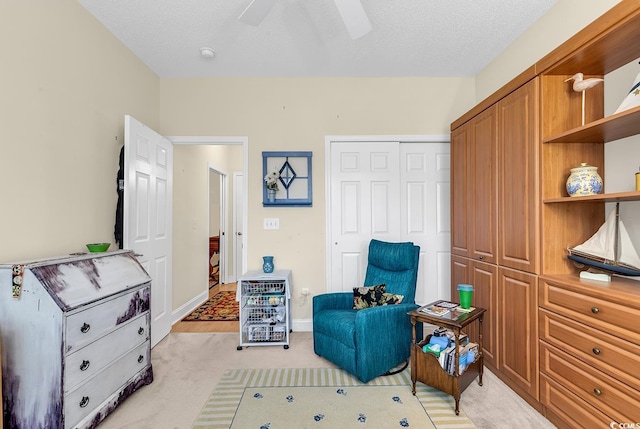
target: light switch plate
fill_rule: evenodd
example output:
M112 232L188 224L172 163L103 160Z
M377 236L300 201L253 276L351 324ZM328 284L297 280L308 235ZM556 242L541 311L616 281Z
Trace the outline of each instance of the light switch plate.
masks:
M264 218L264 229L267 230L275 230L279 229L279 218Z

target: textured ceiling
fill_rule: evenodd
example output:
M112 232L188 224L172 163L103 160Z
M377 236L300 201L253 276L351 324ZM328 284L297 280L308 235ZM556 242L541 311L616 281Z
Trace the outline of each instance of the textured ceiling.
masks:
M355 41L350 38L333 0L277 0L260 25L254 27L237 20L251 0L77 0L159 76L164 78L224 76L475 76L558 0L362 0L363 7L373 27L372 31ZM202 46L212 47L216 53L214 59L204 59L199 55Z

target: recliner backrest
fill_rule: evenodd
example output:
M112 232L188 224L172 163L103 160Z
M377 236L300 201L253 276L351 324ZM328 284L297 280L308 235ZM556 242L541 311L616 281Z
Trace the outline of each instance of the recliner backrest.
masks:
M419 250L420 248L411 242L393 243L372 239L369 245L368 264L364 282L364 286L372 286L376 284L385 283L387 292L404 296L403 303L414 303L418 270Z

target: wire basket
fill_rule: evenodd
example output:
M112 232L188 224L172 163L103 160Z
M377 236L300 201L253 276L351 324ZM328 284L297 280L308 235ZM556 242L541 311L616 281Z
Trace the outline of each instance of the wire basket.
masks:
M253 280L245 281L241 281L242 293L246 295L251 294L283 294L285 291L285 281L281 280L270 280L266 281L260 280Z
M246 306L279 306L285 304L286 300L285 295L270 294L268 295L251 295L247 297L246 302Z
M285 308L265 307L260 307L258 308L252 308L248 311L247 315L248 314L246 322L249 323L274 323L281 322L285 320Z
M286 326L279 326L261 325L257 326L255 325L253 326L248 326L246 334L249 342L278 342L286 340Z

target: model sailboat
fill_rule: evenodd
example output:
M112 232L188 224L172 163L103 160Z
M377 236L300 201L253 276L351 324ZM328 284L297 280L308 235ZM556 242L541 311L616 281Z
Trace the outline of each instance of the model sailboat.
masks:
M610 273L628 276L640 276L640 257L635 249L627 231L619 215L619 202L606 221L594 235L582 244L568 249L569 253L567 257L577 263L586 265Z

